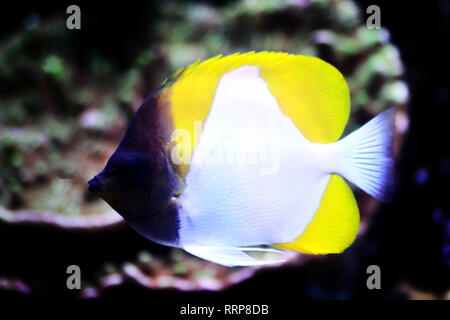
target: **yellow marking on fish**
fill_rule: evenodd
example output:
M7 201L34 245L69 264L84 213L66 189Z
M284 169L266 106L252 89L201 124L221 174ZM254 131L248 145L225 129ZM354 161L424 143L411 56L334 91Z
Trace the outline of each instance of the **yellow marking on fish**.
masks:
M319 208L316 212L313 219L301 235L292 242L288 243L276 244L275 246L279 248L314 254L339 253L352 244L359 230L359 210L352 191L343 178L335 174L331 174L330 180L322 198Z

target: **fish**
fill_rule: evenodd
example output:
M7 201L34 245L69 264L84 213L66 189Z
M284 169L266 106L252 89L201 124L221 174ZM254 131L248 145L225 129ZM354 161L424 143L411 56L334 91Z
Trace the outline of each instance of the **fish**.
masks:
M392 196L394 181L393 143L395 132L395 108L387 109L356 130L341 138L350 116L350 93L344 77L335 67L319 58L280 52L247 52L215 57L194 63L177 71L148 96L133 116L122 139L103 170L88 182L88 189L106 201L135 230L147 239L163 245L180 248L197 257L227 266L255 266L281 263L286 259L282 253L289 250L309 254L339 254L355 241L359 228L359 209L349 182L381 202L389 202ZM272 252L276 254L254 257L257 252Z

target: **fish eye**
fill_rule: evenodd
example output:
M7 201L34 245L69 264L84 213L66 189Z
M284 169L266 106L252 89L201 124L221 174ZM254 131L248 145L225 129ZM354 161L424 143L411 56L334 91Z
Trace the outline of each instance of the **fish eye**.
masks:
M126 183L133 184L141 183L145 176L145 165L143 161L137 158L133 157L134 158L129 158L122 160L117 170L117 174L120 180Z
M105 174L109 176L113 174L114 172L113 168L111 166L107 166L104 170Z

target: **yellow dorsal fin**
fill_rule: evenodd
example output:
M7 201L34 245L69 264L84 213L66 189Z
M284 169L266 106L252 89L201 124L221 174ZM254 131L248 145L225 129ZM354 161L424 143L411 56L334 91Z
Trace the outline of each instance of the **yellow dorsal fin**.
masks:
M276 244L275 246L284 249L293 250L306 253L315 254L340 253L352 244L359 230L359 212L357 204L352 191L343 178L335 174L332 174L327 187L323 195L321 203L312 220L302 234L291 243Z
M219 80L225 73L244 65L259 66L261 75L268 85L271 92L277 100L282 111L291 118L294 123L310 141L316 142L327 143L336 141L342 133L348 119L350 106L349 93L345 80L338 70L329 64L317 58L295 55L290 55L286 53L262 52L258 53L251 52L242 54L238 53L224 57L218 56L202 62L197 62L178 71L173 77L174 81L172 85L164 90L170 102L174 129L184 129L190 136L189 146L180 139L176 146L176 152L185 160L190 159L198 138L194 129L196 121L203 123L210 111ZM188 172L189 164L185 162L179 166L183 175Z
M337 141L340 137L348 120L350 109L350 97L348 87L342 74L333 66L317 58L297 55L289 55L272 64L263 65L259 68L262 76L266 81L271 92L277 100L281 109L294 123L302 132L304 136L312 142L329 143Z

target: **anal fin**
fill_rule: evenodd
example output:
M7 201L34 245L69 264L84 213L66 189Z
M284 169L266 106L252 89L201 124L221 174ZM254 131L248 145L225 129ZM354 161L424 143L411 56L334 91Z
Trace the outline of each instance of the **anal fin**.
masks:
M319 208L316 212L313 219L309 224L301 235L292 242L288 243L274 244L279 248L313 254L318 254L339 253L352 244L359 230L359 212L357 204L352 191L343 178L336 174L332 174L326 189L323 195Z

